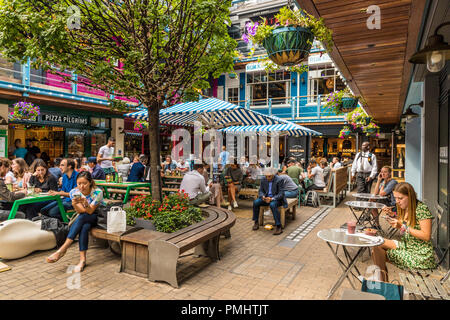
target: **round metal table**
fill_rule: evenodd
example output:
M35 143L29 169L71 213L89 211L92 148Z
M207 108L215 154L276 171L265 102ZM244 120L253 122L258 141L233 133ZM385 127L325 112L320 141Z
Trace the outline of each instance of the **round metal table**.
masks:
M380 210L386 206L385 204L376 202L364 201L348 201L344 203L350 208L353 215L357 221L357 225L360 225L364 227L370 226L369 227L378 229L384 236L384 232L379 224L378 220L371 214L371 209L376 209L380 215ZM354 209L354 208L363 209L359 217L358 217Z
M355 193L351 195L357 198L365 199L370 200L384 200L389 198L386 196L376 195L369 193Z
M356 262L359 256L368 248L380 245L384 243L384 239L381 237L374 237L366 235L362 233L348 234L346 229L325 229L318 232L316 236L325 241L332 252L343 272L335 284L330 290L327 297L328 300L341 285L346 277L353 289L356 289L349 277L349 273L360 282L362 281L357 277L361 274L356 266ZM356 254L352 258L346 247L357 247L359 248ZM344 254L345 261L338 256L338 251L341 247ZM357 275L352 272L352 269L356 269ZM336 248L333 248L332 244L336 245Z

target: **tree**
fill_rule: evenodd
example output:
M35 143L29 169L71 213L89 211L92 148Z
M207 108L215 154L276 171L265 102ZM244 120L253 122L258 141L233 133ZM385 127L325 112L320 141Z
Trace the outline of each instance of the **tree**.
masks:
M161 200L159 128L159 110L179 102L181 98L192 97L196 90L210 87L207 80L210 75L217 77L221 74L233 70L233 58L237 55L235 50L237 43L228 34L230 0L27 0L1 0L0 5L0 53L12 60L25 61L30 57L33 67L57 73L56 65L62 70L69 70L88 79L87 85L98 88L116 96L133 97L142 102L148 110L151 177L153 199ZM116 67L115 61L122 61L121 68ZM116 100L110 107L117 107Z

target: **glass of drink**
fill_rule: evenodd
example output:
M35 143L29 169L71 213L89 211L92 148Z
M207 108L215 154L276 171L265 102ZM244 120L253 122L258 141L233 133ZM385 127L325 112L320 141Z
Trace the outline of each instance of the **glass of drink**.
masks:
M350 234L354 234L356 230L356 221L348 221L347 224L347 233Z
M13 191L13 184L11 183L7 183L9 184L6 184L8 190L11 192Z

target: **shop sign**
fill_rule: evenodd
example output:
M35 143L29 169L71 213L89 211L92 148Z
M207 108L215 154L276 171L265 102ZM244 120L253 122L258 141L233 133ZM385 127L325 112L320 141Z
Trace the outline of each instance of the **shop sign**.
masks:
M305 151L304 148L303 149L301 145L294 145L289 148L289 152L292 156L297 157L299 157L303 155Z
M65 115L51 114L43 113L41 116L42 121L56 123L76 124L79 125L88 125L88 117L77 116Z
M332 61L328 54L326 53L322 54L311 54L308 58L308 64L311 65L323 64L327 63L331 63Z
M287 156L296 158L298 160L307 158L307 153L306 149L307 145L307 141L306 137L289 137L287 143Z
M261 63L250 63L246 65L246 72L252 72L261 71L265 70L265 65Z

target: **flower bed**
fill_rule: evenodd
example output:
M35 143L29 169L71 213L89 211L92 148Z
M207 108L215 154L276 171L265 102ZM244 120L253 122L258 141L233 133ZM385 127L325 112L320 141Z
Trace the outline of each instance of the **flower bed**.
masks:
M195 223L203 220L201 209L190 205L188 195L182 191L181 192L175 193L164 197L162 203L156 200L152 200L151 195L147 195L137 196L132 199L130 203L131 207L124 209L127 213L127 224L134 225L134 218L142 218L145 220L152 220L157 231L171 233L189 226Z

